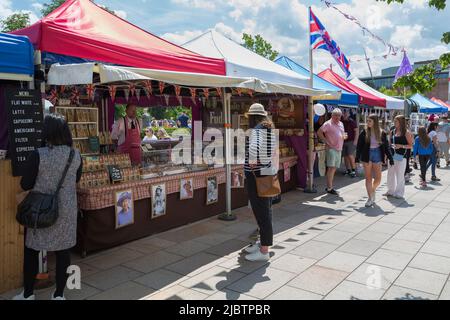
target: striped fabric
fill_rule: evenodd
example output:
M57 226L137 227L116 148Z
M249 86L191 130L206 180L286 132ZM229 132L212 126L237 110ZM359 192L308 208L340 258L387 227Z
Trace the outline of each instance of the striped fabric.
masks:
M246 141L246 156L244 168L246 172L256 171L257 173L259 170L262 175L273 175L277 173L278 169L274 165L274 159L277 153L276 152L278 146L275 133L273 129L268 129L258 125L255 129L251 130L250 136ZM250 164L255 164L253 170L250 166Z

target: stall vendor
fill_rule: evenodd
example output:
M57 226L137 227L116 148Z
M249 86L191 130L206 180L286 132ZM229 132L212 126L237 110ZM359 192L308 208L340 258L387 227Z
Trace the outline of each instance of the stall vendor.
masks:
M133 165L137 165L141 164L142 157L141 152L141 139L140 135L142 126L141 120L136 117L136 106L129 103L126 107L126 116L117 120L113 126L111 135L113 140L117 143L118 147L118 151L122 153L129 153L131 161Z

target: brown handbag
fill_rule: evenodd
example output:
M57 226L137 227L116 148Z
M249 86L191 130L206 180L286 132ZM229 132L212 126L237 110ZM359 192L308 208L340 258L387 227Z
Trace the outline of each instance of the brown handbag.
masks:
M253 174L256 181L256 185L258 197L267 198L275 197L281 194L281 188L280 183L278 177L278 175L272 175L257 177L254 171Z

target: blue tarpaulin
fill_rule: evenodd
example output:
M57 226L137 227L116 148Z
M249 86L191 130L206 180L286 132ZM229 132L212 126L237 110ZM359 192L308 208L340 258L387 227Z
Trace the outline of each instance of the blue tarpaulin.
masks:
M0 33L0 79L13 80L30 80L30 78L34 73L34 50L32 45L27 36L20 36Z
M410 98L410 100L412 100L418 104L421 113L430 113L428 114L435 113L437 114L442 113L447 113L448 109L443 106L438 104L423 96L417 93Z
M321 90L342 91L341 100L330 100L316 101L321 103L333 105L340 105L357 106L359 101L358 95L341 89L329 82L314 74L313 81L313 88ZM286 56L282 56L275 60L276 63L285 67L303 76L310 76L309 70L298 64Z

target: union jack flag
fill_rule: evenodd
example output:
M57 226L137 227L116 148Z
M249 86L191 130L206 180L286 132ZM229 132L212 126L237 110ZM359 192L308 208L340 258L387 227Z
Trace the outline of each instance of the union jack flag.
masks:
M350 75L350 63L337 44L331 37L328 32L325 28L320 21L310 9L310 32L311 50L322 49L330 52L346 75L347 79Z

